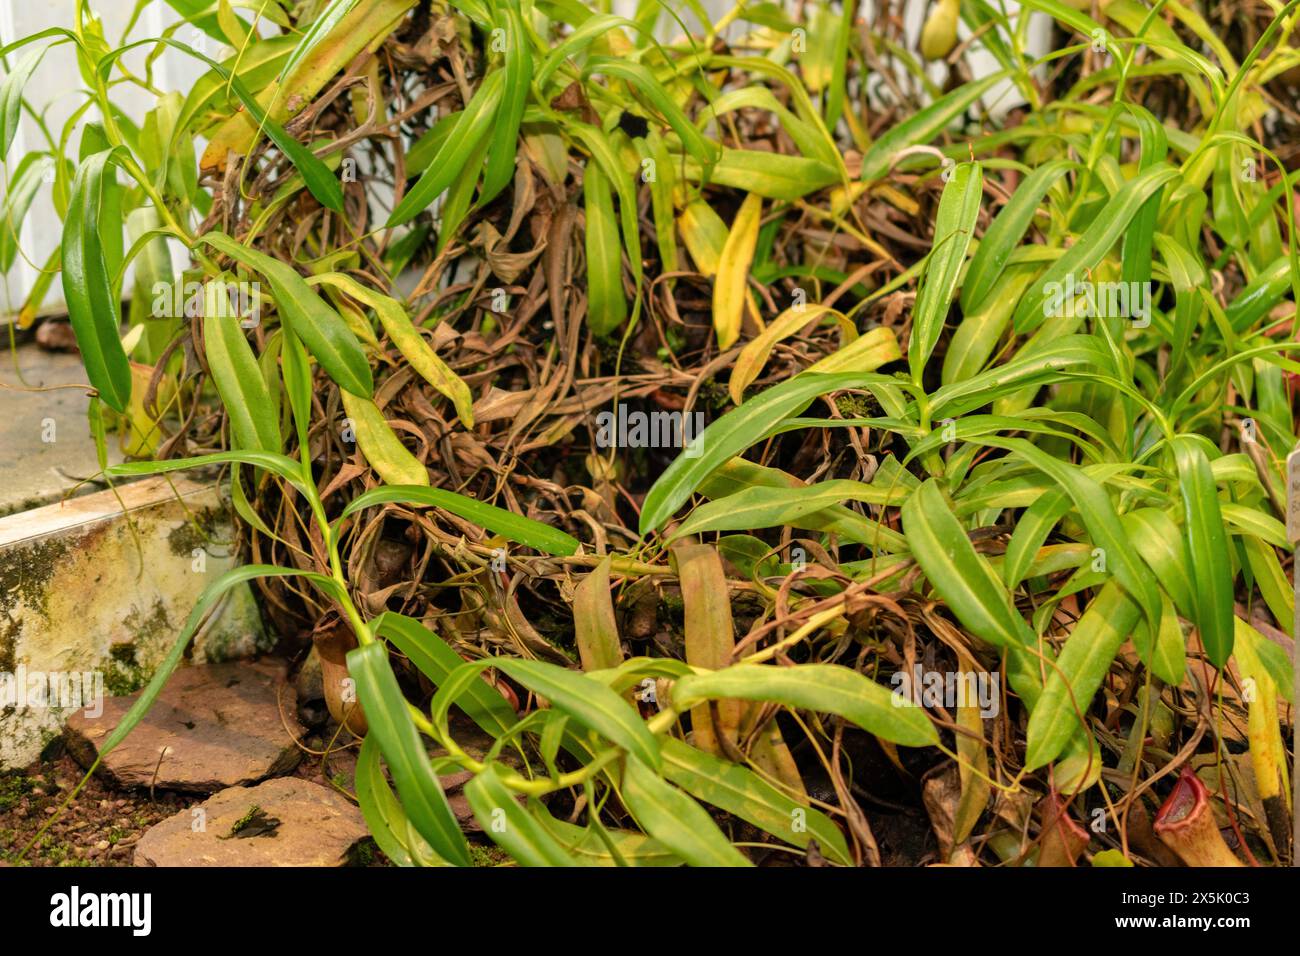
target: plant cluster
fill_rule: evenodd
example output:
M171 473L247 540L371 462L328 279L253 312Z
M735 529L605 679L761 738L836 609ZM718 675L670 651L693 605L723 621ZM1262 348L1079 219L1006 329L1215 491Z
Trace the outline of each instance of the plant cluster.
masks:
M10 169L6 216L19 219L48 164L66 232L55 262L90 383L100 445L115 426L134 461L104 469L110 478L225 465L254 560L211 585L162 668L103 749L129 734L226 588L255 578L281 631L310 633L322 658L333 715L362 737L355 792L380 848L395 863L469 865L472 856L438 776L470 770L466 796L485 834L521 865L744 865L756 862L1009 864L1283 862L1291 851L1286 739L1294 619L1283 460L1293 443L1297 256L1290 143L1297 1L1257 14L1172 0L1024 1L1013 15L994 0L939 0L911 49L897 3L864 20L857 5L740 3L713 21L697 3L640 2L629 19L571 0L168 0L183 18L162 36L110 42L82 0L75 26L9 43L0 95L0 145L8 154L26 80L52 44L74 47L88 95L69 123ZM151 91L159 57L198 57L209 70L187 94L163 93L139 126L113 105L119 86ZM457 742L455 712L492 736L485 753ZM1057 42L1044 56L1030 52L1030 23L1048 16ZM192 269L172 276L167 243L190 249ZM125 336L118 307L129 266L133 293ZM992 56L999 69L974 76L971 52ZM996 121L990 111L1009 94L1025 104Z

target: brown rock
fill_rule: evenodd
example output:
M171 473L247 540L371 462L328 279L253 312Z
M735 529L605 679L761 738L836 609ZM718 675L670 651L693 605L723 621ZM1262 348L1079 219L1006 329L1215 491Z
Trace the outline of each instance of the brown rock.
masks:
M64 352L78 352L78 344L70 322L62 321L48 320L41 323L36 329L35 338L38 345L47 351Z
M250 784L292 770L301 755L290 734L300 738L304 731L296 718L295 693L285 683L283 666L271 661L237 662L179 668L168 681L150 711L116 748L105 755L99 772L115 786L209 793L228 787ZM93 719L78 711L69 722L64 735L70 751L83 766L90 766L97 756L100 742L113 730L139 694L105 699L102 716Z
M215 866L256 867L291 866L344 866L351 848L368 833L361 811L335 790L297 778L274 778L251 788L235 787L225 789L200 804L177 813L148 830L135 847L134 865L192 867Z

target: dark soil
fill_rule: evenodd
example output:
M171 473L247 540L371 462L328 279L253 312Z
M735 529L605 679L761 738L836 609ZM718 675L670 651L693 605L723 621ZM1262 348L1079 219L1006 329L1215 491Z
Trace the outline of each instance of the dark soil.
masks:
M22 770L0 771L0 864L43 866L133 866L133 847L145 831L160 821L205 799L202 795L159 791L114 789L98 777L92 777L76 798L42 836L39 844L19 860L24 850L57 811L85 773L57 741L48 748L42 760ZM293 774L351 795L356 750L343 749L332 752L323 762L321 755L306 754ZM359 848L358 861L364 864L387 862L369 840ZM324 750L330 741L313 736L303 742L313 750Z
M49 821L81 779L85 771L67 754L61 752L24 770L0 772L0 862L16 865L55 866L132 866L133 846L149 827L201 800L197 796L171 793L118 792L96 777L88 782L72 805L57 819L20 863L19 856Z

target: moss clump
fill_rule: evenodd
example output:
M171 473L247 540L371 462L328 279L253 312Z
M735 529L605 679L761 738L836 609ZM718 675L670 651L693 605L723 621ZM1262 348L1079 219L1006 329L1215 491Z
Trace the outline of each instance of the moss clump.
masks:
M880 406L871 396L847 394L839 396L835 399L836 408L843 417L850 418L864 418L878 416L882 410Z
M62 867L86 867L94 865L91 860L76 856L75 848L71 844L64 842L50 844L44 840L38 847L44 854L47 862L52 865Z
M0 629L0 672L11 673L16 670L16 655L17 641L22 629L22 623L20 619L10 621L7 625Z
M251 823L258 813L260 809L259 805L253 804L248 809L230 828L229 835L234 836Z
M281 822L278 818L271 817L263 810L258 805L254 804L232 825L227 835L218 837L219 839L246 838L258 836L265 836L272 837L276 836Z
M357 843L349 853L349 865L365 867L373 866L380 862L379 853L376 845L372 839L366 839Z
M125 696L141 688L148 681L148 676L137 660L135 646L130 644L117 644L110 649L110 659L104 671L104 688L110 696Z
M150 649L167 646L176 631L169 617L167 608L162 599L158 598L147 612L136 607L123 621L132 636L132 641L113 645L110 649L108 665L104 674L105 687L110 695L119 696L130 694L144 686L152 674L139 661L139 651L143 649L148 660Z
M30 793L34 786L34 782L23 773L15 771L8 773L0 773L0 812L7 811L17 804L26 794Z
M171 531L168 536L169 550L178 557L190 559L196 549L203 549L211 541L215 529L222 516L218 509L206 508L191 515L189 519Z
M44 616L48 616L48 583L53 577L60 561L64 559L68 551L67 542L60 536L53 536L22 547L20 552L0 564L0 612L8 612L20 603L35 609Z
M496 846L488 846L470 843L469 848L472 865L476 867L491 867L510 862L509 855Z

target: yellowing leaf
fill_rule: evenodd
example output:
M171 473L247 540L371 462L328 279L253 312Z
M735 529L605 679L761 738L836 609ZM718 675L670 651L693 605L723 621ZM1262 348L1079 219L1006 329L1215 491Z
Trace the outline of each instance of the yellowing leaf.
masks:
M896 336L892 329L883 326L872 329L809 367L808 371L819 373L848 372L866 372L873 371L886 363L900 359L902 355Z
M795 305L783 312L764 329L762 333L746 344L737 358L729 382L729 392L736 405L742 403L744 389L758 376L776 344L828 313L832 314L840 323L845 341L850 341L858 335L851 322L844 317L842 313L823 305Z
M729 348L739 336L743 311L747 295L747 281L757 242L761 217L762 197L752 192L747 196L735 218L722 251L714 284L713 303L714 326L720 348Z
M678 217L678 226L685 244L699 272L708 278L716 275L727 236L727 230L725 224L713 209L701 198L688 203Z
M388 485L429 485L427 470L403 445L373 401L353 395L345 389L340 389L344 406L356 437L357 445L363 456Z

